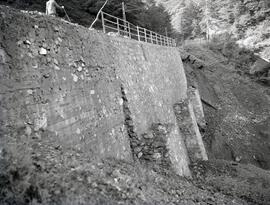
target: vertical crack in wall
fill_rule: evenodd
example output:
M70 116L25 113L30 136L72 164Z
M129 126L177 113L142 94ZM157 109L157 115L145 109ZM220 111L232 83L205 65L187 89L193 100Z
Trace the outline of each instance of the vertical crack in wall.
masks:
M159 123L154 123L150 126L148 130L141 134L137 134L135 131L134 122L131 115L131 111L130 111L127 97L123 85L121 85L121 90L123 102L123 110L125 118L125 126L129 137L132 154L134 160L138 160L142 163L156 168L161 171L172 169L172 165L170 159L169 151L167 147L167 142L173 126L169 124Z
M125 90L123 85L121 85L121 91L123 102L123 111L125 119L125 126L129 137L131 150L132 152L133 159L135 159L137 158L136 154L134 150L138 143L138 139L137 135L134 130L134 124L131 116L131 112L128 105L128 100L126 96Z
M181 133L183 134L185 142L189 157L191 161L202 160L208 160L207 156L200 132L199 131L194 113L193 112L193 108L188 99L187 99L177 103L174 106L174 110L176 117L178 126Z
M150 129L150 133L144 135L142 141L143 139L143 147L141 147L143 151L142 160L143 160L147 163L151 163L155 166L157 166L160 171L168 170L172 168L172 164L170 158L169 152L168 145L167 143L173 126L171 124L157 123L153 123Z

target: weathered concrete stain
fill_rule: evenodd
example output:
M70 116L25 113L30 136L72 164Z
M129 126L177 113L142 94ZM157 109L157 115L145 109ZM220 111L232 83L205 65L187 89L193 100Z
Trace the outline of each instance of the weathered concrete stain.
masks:
M204 115L204 112L202 102L200 97L199 90L191 86L188 89L188 96L190 100L191 105L192 103L193 108L197 123L201 129L205 129L206 123Z

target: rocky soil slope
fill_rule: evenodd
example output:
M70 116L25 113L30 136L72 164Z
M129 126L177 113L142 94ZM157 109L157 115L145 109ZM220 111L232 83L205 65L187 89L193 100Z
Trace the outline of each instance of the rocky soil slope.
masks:
M21 144L15 144L7 150L0 148L0 205L24 205L28 204L37 205L53 205L132 204L178 204L182 205L205 204L226 204L230 205L259 204L269 204L270 198L270 172L250 165L243 165L233 162L218 160L212 160L208 162L196 162L190 166L193 171L193 179L188 179L177 176L169 170L161 170L156 167L146 167L137 162L129 163L113 159L93 160L83 152L75 148L69 149L56 145L49 132L40 132L40 137L34 137ZM258 144L257 153L265 153L265 156L269 156L264 150L268 141L261 139L270 139L267 133L261 136L245 135L249 125L253 128L257 125L263 124L269 107L263 93L267 94L265 88L260 86L240 75L229 67L226 71L224 66L214 66L215 60L221 58L204 48L203 52L204 56L200 52L197 56L204 64L209 63L205 71L205 78L201 77L202 81L209 78L209 86L205 88L210 97L203 95L206 103L211 106L205 108L209 125L204 140L209 143L209 152L212 158L224 158L218 154L234 153L234 157L227 157L237 161L249 162L253 155L253 150ZM244 92L239 92L251 86L252 97L241 101ZM0 7L0 21L5 12L18 12L5 7ZM17 138L25 138L25 129L17 130ZM216 94L207 90L217 81L223 82L214 87ZM241 89L236 91L238 95L231 96L231 85ZM236 146L235 149L226 149L226 143L231 142ZM250 105L251 111L247 112L250 102L259 104L253 109L254 104ZM224 95L224 101L220 102L215 97ZM198 48L187 50L195 55ZM38 16L46 21L47 17ZM58 24L67 24L63 20ZM0 133L0 143L2 137L4 133ZM237 156L242 157L240 160L236 160ZM246 149L248 158L244 156ZM235 76L233 81L230 76ZM254 120L249 124L249 119ZM241 83L235 79L241 79ZM259 131L265 130L261 127ZM267 163L262 163L267 167ZM260 165L253 160L255 164ZM239 147L240 151L236 152Z
M246 163L251 163L259 167L270 170L270 97L269 86L258 83L254 77L249 74L249 67L237 67L235 62L231 62L220 53L208 49L207 45L203 46L199 45L186 46L182 51L182 57L185 63L186 72L189 78L190 84L195 84L201 92L201 96L204 102L204 107L208 125L205 131L204 139L208 147L208 155L212 158L231 160Z

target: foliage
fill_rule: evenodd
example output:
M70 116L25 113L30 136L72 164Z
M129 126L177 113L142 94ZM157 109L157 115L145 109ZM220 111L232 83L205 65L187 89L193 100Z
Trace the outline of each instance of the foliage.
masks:
M270 0L258 0L254 1L248 0L179 0L156 0L164 5L168 12L171 14L173 27L180 33L179 39L183 40L186 39L202 38L203 37L212 39L217 38L222 38L227 35L231 35L234 39L238 40L238 44L260 54L263 57L270 60L269 51L265 51L269 48L270 37L269 33L270 15Z
M223 56L227 58L227 63L231 63L235 66L236 70L240 70L246 73L249 71L250 67L256 60L256 58L253 52L243 47L241 49L237 43L237 39L236 39L231 35L225 35L223 39L217 38L213 38L208 44L208 48L213 51L215 52L219 52L224 55Z
M126 17L128 21L136 25L142 26L159 33L165 35L165 28L167 28L168 35L172 35L173 33L170 16L169 14L162 5L157 5L155 0L109 0L108 4L105 6L104 11L119 18L123 18L122 3L123 2L125 3L126 11ZM64 5L67 12L71 18L73 22L75 22L85 26L90 26L93 20L102 6L106 0L56 0L60 5ZM17 8L31 10L45 11L45 5L47 0L2 0L1 4L2 3L6 4L11 5Z
M140 14L139 18L140 24L141 26L149 29L164 35L166 34L166 28L168 33L170 35L171 35L173 31L171 24L171 22L170 15L166 12L164 7L161 5L157 5L159 6L152 5L144 12Z
M122 3L123 1L125 4L127 21L128 21L136 25L142 26L159 33L164 34L166 26L169 33L173 32L171 24L170 15L167 13L162 5L156 5L153 0L148 0L144 2L140 0L110 0L104 9L104 11L119 18L123 18ZM90 13L95 15L101 7L104 1L88 0L85 4L86 10Z

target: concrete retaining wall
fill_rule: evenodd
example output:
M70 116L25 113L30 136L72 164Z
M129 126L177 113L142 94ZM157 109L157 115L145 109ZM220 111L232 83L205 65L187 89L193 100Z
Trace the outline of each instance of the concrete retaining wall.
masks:
M188 96L192 105L197 122L198 126L202 129L205 129L206 125L206 123L204 113L202 102L200 96L199 90L191 86L189 86L188 91Z
M50 138L54 140L53 146L59 145L74 148L97 158L112 157L129 160L135 157L142 162L164 165L168 165L180 175L190 175L188 164L189 160L182 135L179 131L174 112L173 105L187 98L187 84L180 56L176 49L141 43L118 37L110 37L100 32L90 31L85 28L68 24L56 19L40 16L32 16L12 11L7 12L0 7L1 21L0 43L1 99L0 111L1 115L1 145L8 147L10 143L18 143L22 135L30 140L41 140L45 133L49 133Z

